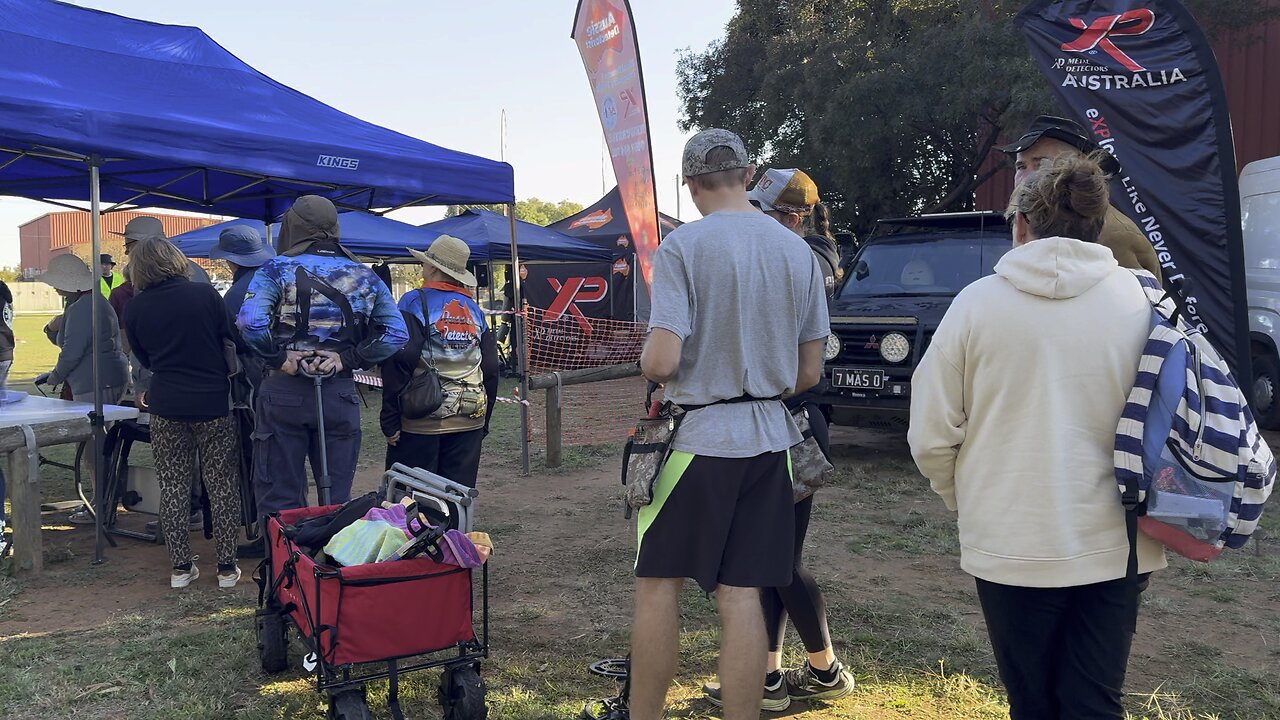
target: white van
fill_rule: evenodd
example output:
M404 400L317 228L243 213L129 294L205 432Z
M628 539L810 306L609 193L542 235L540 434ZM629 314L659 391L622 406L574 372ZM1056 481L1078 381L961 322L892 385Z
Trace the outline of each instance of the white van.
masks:
M1252 364L1254 379L1250 399L1250 405L1261 427L1272 430L1280 429L1280 303L1280 156L1249 163L1242 172L1239 181L1242 206Z

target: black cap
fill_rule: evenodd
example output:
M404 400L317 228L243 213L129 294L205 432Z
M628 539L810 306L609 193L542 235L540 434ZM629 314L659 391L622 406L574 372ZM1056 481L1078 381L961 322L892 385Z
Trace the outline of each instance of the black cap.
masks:
M114 265L116 264L114 260L110 254L104 254L106 253L100 255L99 264L109 264Z
M1087 154L1100 149L1099 145L1092 140L1080 124L1071 119L1047 115L1041 115L1036 118L1026 132L1016 142L1000 148L1002 152L1013 155L1026 150L1043 138L1055 139L1070 145ZM1119 171L1119 163L1109 153L1102 163L1102 169L1110 175Z

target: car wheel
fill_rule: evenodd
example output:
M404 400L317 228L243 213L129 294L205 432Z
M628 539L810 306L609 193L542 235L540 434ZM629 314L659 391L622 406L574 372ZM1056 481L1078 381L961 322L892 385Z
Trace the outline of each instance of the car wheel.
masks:
M1268 354L1255 356L1251 359L1253 372L1253 382L1250 394L1250 404L1256 420L1263 429L1270 430L1280 429L1280 359Z

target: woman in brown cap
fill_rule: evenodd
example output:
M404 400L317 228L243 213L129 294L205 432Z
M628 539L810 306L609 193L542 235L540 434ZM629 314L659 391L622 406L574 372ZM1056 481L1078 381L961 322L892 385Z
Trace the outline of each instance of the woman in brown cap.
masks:
M422 264L423 288L404 294L398 305L409 327L410 340L398 353L380 365L384 384L381 426L388 443L386 467L396 463L424 469L470 487L475 487L482 443L497 394L499 362L494 335L472 293L477 280L467 268L470 250L464 241L447 235L437 238L426 251L408 249ZM425 417L410 417L402 410L400 393L414 376L432 368L438 373L444 400L439 408Z

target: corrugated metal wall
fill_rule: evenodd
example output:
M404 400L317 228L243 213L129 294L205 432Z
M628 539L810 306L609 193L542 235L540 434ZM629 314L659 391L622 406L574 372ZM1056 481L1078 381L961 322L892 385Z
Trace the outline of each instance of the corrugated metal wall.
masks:
M20 226L21 267L24 273L44 272L52 256L66 252L74 252L73 247L91 245L91 231L88 213L79 211L60 211L48 214ZM220 221L215 219L144 212L125 211L105 214L102 218L102 252L116 255L119 262L122 258L122 239L111 232L122 232L126 224L133 218L145 215L160 218L168 238Z
M1251 161L1280 155L1280 21L1272 21L1262 28L1236 33L1216 45L1215 51L1223 76L1230 109L1237 157L1238 171ZM1280 5L1280 0L1270 0L1272 5Z
M1264 26L1232 34L1215 43L1215 51L1223 77L1232 120L1238 171L1251 161L1280 155L1280 21L1273 20ZM976 190L975 201L977 209L1003 210L1013 189L1013 173L1009 163L997 152L993 152L983 165L980 174L996 166L1006 166ZM1273 5L1280 4L1280 0L1265 0Z

